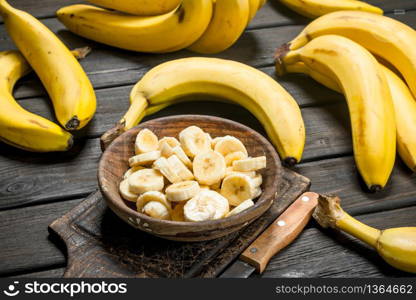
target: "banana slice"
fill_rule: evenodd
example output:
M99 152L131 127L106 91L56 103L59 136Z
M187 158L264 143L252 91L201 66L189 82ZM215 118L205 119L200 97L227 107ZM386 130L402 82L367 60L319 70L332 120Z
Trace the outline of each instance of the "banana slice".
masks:
M194 158L197 154L205 152L211 149L211 143L208 138L207 134L200 128L195 126L191 126L186 128L179 133L179 139L182 147L185 152L189 157Z
M158 150L159 145L157 136L151 131L148 129L143 129L137 134L135 142L135 153L137 154L146 153L152 151Z
M165 157L160 158L154 162L153 167L155 169L161 172L163 175L169 182L174 183L182 181L181 177L180 177L176 171L169 163Z
M182 201L186 201L192 198L198 194L200 190L200 188L198 182L194 181L184 181L182 182L176 183L169 186L166 190L166 196L169 201L178 202Z
M172 220L174 221L178 221L183 222L185 221L184 210L184 204L185 206L186 202L178 202L173 209L171 215Z
M229 217L237 214L247 209L252 206L254 206L254 202L250 199L243 201L242 203L230 211L226 216L227 217Z
M210 150L203 153L199 154L194 158L193 165L193 169L195 178L197 179L199 183L207 185L211 185L216 183L220 181L225 175L226 166L225 161L223 156L215 151Z
M243 143L238 139L232 136L226 136L222 138L221 138L216 144L214 148L215 151L220 153L221 154L225 157L227 154L240 151L247 155L248 155L247 151Z
M192 173L176 155L171 155L167 160L168 162L173 168L179 176L183 181L189 180L193 180L194 179L194 175Z
M128 200L126 201L136 202L139 196L139 195L132 192L130 190L129 184L127 179L124 179L124 180L120 182L119 189L120 195L121 195L123 199Z
M157 148L161 151L161 155L167 158L176 153L173 152L173 148L180 145L179 141L176 138L172 137L163 137L159 142L159 148Z
M137 211L142 212L143 209L145 205L151 202L158 202L164 206L169 212L170 214L171 209L171 205L167 200L166 196L162 193L158 191L148 191L139 196L136 203Z
M252 199L255 199L261 196L262 192L262 189L260 187L256 187L253 195Z
M224 197L228 199L230 205L234 206L238 206L240 204L245 200L252 199L257 187L254 186L252 178L246 175L242 174L233 174L235 175L230 175L225 178L222 183L221 189L221 193Z
M186 166L190 169L192 169L192 163L191 161L182 148L183 147L177 146L172 149L173 154L175 154L185 165Z
M230 175L237 174L241 174L246 175L250 177L254 177L253 178L256 176L256 172L255 171L243 172L239 172L234 170L233 167L227 167L226 170L225 177Z
M164 220L171 220L171 216L168 209L162 204L158 202L153 201L148 203L143 207L142 212L147 215L153 218Z
M137 194L142 194L149 191L159 191L163 189L164 185L164 180L162 175L158 171L151 169L143 169L133 173L127 180L130 188L130 191Z
M172 148L177 147L175 146L180 146L180 142L174 137L163 137L163 138L159 140L159 150L161 146L161 145L165 143L166 143Z
M194 222L208 220L219 219L225 216L229 211L229 205L227 199L222 196L218 193L214 191L208 190L202 190L194 197L185 204L184 209L184 215L186 220Z
M130 168L124 173L123 178L124 179L126 179L130 176L135 172L139 170L144 169L144 167L140 166L137 166Z
M152 163L161 157L161 152L157 150L155 151L153 151L140 154L134 156L129 159L129 165L132 167L148 165Z
M211 145L212 149L214 149L216 144L219 142L217 141L219 141L224 137L217 137L211 140Z
M225 161L227 166L232 166L232 163L237 160L245 159L248 157L247 154L241 151L235 151L237 152L232 152L225 155Z
M262 176L261 174L257 174L254 178L252 178L253 185L256 187L260 187L262 183Z
M236 171L245 172L250 171L254 171L262 169L266 167L266 157L264 156L259 156L261 157L250 158L239 160L233 162L233 169Z

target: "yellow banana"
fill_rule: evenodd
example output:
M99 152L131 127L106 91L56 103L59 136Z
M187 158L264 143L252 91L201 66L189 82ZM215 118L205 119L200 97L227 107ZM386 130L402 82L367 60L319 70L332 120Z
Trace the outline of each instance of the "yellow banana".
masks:
M255 16L258 10L261 8L262 4L262 0L248 0L249 4L249 15L247 25Z
M180 6L171 12L157 16L144 17L129 15L92 6L86 5L73 5L62 8L57 11L58 19L71 31L76 34L95 41L112 46L128 50L143 52L163 53L176 51L187 47L194 43L205 31L211 19L213 6L212 0L183 0Z
M159 15L167 13L175 9L181 2L181 0L117 0L88 0L88 2L107 8L108 8L135 15L141 15L146 16L155 15Z
M78 62L66 47L48 28L35 18L27 13L13 8L4 0L0 0L0 13L3 17L8 33L18 48L38 75L47 91L52 101L57 119L67 130L75 130L84 127L92 118L95 112L96 106L96 100L93 88L87 76Z
M317 19L312 22L293 40L287 45L282 46L291 50L295 50L305 45L311 40L322 35L333 34L344 36L358 43L366 49L387 61L392 65L403 75L413 94L416 98L416 47L416 31L410 27L398 21L388 17L365 12L353 11L341 11L328 14Z
M397 147L399 155L405 163L412 171L416 171L416 135L414 134L416 131L416 102L409 89L402 79L384 65L380 64L381 68L385 74L392 98L396 117L397 135ZM290 73L302 73L310 76L325 86L342 94L342 88L338 85L337 81L330 77L315 70L308 69L304 63L301 62L286 66L286 70Z
M379 190L386 185L394 165L396 148L396 128L394 114L391 113L394 109L386 77L375 58L369 52L359 45L344 37L332 35L326 35L313 40L303 47L297 50L282 52L277 59L276 67L279 74L286 72L286 67L302 61L308 69L312 69L321 74L326 74L335 79L336 83L342 90L347 99L351 121L354 153L357 166L363 178L370 190L375 191Z
M164 104L172 104L181 101L197 100L199 95L209 96L220 101L224 99L229 102L233 102L241 105L255 115L264 126L269 137L278 150L283 160L290 165L300 161L305 143L305 132L304 125L300 110L296 102L284 88L265 73L246 65L234 61L212 58L193 57L175 60L164 63L152 69L134 86L130 96L131 105L128 111L114 129L109 131L102 139L102 145L106 145L116 136L137 124L149 110L148 106L158 109L163 108Z
M193 51L200 53L218 53L225 50L234 44L243 32L248 22L249 10L250 12L248 0L216 0L214 3L214 9L212 19L208 27L201 37L193 44L188 48Z
M381 15L383 14L383 10L377 7L361 1L355 0L280 0L280 2L289 8L298 13L306 17L311 18L316 18L329 13L337 11L364 11Z

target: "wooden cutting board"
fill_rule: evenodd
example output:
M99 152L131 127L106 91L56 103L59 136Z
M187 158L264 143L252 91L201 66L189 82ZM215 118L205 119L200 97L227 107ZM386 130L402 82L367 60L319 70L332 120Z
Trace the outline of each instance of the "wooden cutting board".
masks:
M187 243L164 240L136 230L117 217L107 206L99 191L92 194L84 201L65 215L53 222L48 228L59 236L66 243L68 254L68 265L63 277L144 277L149 278L158 277L169 278L216 277L275 219L302 193L309 189L310 180L288 169L284 169L283 180L279 183L279 193L271 208L260 218L248 226L233 234L211 241Z

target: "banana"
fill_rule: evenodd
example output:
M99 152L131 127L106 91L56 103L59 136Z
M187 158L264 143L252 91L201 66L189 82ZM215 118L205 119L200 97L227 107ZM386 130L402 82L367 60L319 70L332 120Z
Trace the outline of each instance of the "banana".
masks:
M416 132L416 102L407 85L393 72L388 68L381 64L379 65L385 74L392 97L396 117L397 135L397 148L399 155L405 163L411 170L416 171L416 136L412 133ZM298 63L285 67L289 72L302 73L307 74L325 86L342 94L342 89L338 84L336 80L332 78L313 70L308 69L303 63Z
M194 197L199 193L200 189L198 182L194 181L184 181L182 182L176 183L169 186L166 190L166 196L169 201L176 202L186 201Z
M370 13L355 11L341 11L328 14L315 20L305 27L303 31L292 41L278 50L277 53L288 50L295 50L307 44L310 40L323 35L334 34L346 37L358 43L374 54L384 59L392 65L403 75L413 94L416 98L416 66L416 49L414 46L416 43L416 31L410 27L398 21L391 18Z
M226 216L227 217L229 217L237 214L247 209L252 206L254 206L254 202L250 199L244 201L243 202L229 212Z
M148 152L133 156L134 157L129 158L129 163L130 167L143 166L145 166L151 164L155 161L159 159L161 156L161 152L157 150L155 151Z
M252 198L255 199L259 197L262 193L262 189L260 187L256 187Z
M199 221L212 220L223 218L229 211L229 205L227 199L222 196L218 193L214 191L208 190L202 190L194 197L185 204L184 209L185 220L195 222Z
M35 18L27 13L12 7L4 0L0 0L0 13L3 18L8 34L40 78L52 101L57 119L62 126L68 130L75 130L84 127L92 118L96 109L96 100L93 88L86 74L78 62L62 42L48 28ZM60 145L63 151L67 146ZM68 136L62 139L68 140Z
M180 143L176 138L172 137L163 137L159 142L159 147L160 147L165 143L166 143L172 148L177 147L175 146L180 146Z
M221 186L221 195L228 199L229 204L232 206L237 206L241 204L245 200L251 199L255 196L256 188L254 185L252 178L246 175L242 174L234 174L226 176L224 179Z
M88 0L88 2L107 8L116 10L122 12L135 15L144 16L159 15L167 13L175 9L181 2L181 0L125 0L121 1L107 0Z
M249 13L247 25L250 23L250 22L255 16L257 12L260 8L262 5L262 0L248 0L249 4Z
M227 154L224 158L227 166L232 166L232 165L234 161L243 159L247 158L247 154L241 151L235 151L237 152L232 152Z
M168 162L173 168L177 173L183 182L184 181L192 180L194 179L194 175L192 173L182 162L176 155L171 155L167 160Z
M225 136L216 143L214 149L217 152L221 154L225 157L226 155L230 153L239 151L244 153L246 156L248 153L244 145L241 141L236 138L232 136Z
M149 202L143 207L142 212L147 215L153 218L164 220L170 220L171 218L169 211L164 205L159 202L154 201L150 201L152 202Z
M262 176L261 174L257 174L256 176L252 178L253 185L256 187L260 187L263 181Z
M211 143L206 134L202 129L196 126L191 126L186 128L179 133L179 139L182 147L184 151L189 157L194 158L197 154L205 152L211 149Z
M176 221L183 222L185 221L184 210L184 205L187 203L183 201L184 202L178 202L174 207L172 211L171 216L172 221Z
M223 138L222 136L220 137L215 137L215 138L211 140L211 148L214 149L216 144L217 144L217 142L221 140Z
M168 220L171 218L171 213L172 209L170 204L167 200L165 195L158 191L148 191L143 194L137 199L136 206L138 212L142 212L154 218Z
M256 116L265 128L271 141L276 147L282 159L288 165L292 165L300 161L305 143L305 129L301 113L298 104L283 87L266 74L252 67L233 61L214 58L205 58L194 57L170 61L162 64L152 69L135 85L130 95L130 108L114 128L107 132L101 139L102 147L108 144L116 137L126 130L135 126L146 114L146 109L150 106L165 104L172 104L191 98L198 101L197 95L208 95L215 99L224 99L242 105Z
M233 170L240 172L245 172L256 171L261 169L266 168L266 164L267 164L265 155L260 157L250 158L248 158L234 161L233 164Z
M218 53L227 49L233 45L243 32L248 22L249 14L250 10L249 5L249 0L216 0L214 3L214 8L212 18L207 28L200 38L188 48L193 51L198 53L209 54Z
M137 134L135 142L135 153L138 154L154 151L158 150L159 146L159 142L157 137L153 132L148 129L143 129Z
M130 187L127 179L125 179L121 181L119 187L120 194L124 200L125 199L126 201L135 202L136 202L139 196L139 195L130 191Z
M129 188L132 193L138 194L142 194L146 192L153 191L161 191L164 186L164 182L163 177L158 171L151 169L143 169L133 173L128 179Z
M280 0L280 2L289 8L298 13L306 17L311 18L316 18L329 13L337 11L363 11L380 15L384 13L382 9L364 2L356 0Z
M173 151L172 147L167 143L166 142L162 144L159 147L161 154L161 156L165 157L166 158L167 158L174 154Z
M370 190L377 191L384 187L388 180L394 164L396 147L396 127L393 109L392 99L385 75L374 57L361 46L346 38L334 35L325 35L312 40L305 46L299 49L280 54L276 66L278 72L284 72L285 65L291 65L298 62L302 62L310 69L315 70L322 74L331 74L343 90L349 107L352 129L354 153L357 166L363 178Z
M172 149L173 154L175 154L182 162L186 166L190 169L192 169L192 162L189 158L185 153L181 146L177 146Z
M159 158L159 159L154 162L153 167L155 169L159 171L160 171L167 180L172 183L176 183L182 181L182 179L178 174L177 172L164 156Z
M135 172L139 170L144 169L144 167L140 166L137 166L130 168L124 173L123 178L124 179L126 179L130 176Z
M226 166L225 161L223 156L215 151L210 150L197 155L194 159L193 164L193 169L195 178L197 179L199 183L207 185L212 185L220 181L225 176Z
M163 53L176 51L187 47L194 43L205 31L211 19L213 6L212 0L183 0L180 6L172 11L162 15L144 17L131 15L87 5L72 5L62 8L57 11L57 17L70 31L83 37L108 45L127 50L142 52Z
M255 171L243 172L235 171L232 166L231 167L227 167L226 171L225 176L226 177L230 175L237 174L241 174L246 175L253 178L256 176L256 172Z

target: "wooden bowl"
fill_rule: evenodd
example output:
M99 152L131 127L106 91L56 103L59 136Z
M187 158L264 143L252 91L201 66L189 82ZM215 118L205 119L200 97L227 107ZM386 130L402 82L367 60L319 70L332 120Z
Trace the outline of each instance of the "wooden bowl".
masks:
M170 117L165 117L148 121L124 133L113 141L103 154L99 164L98 175L99 187L110 208L122 219L132 226L141 230L165 239L180 241L203 241L218 238L236 231L247 225L262 215L271 205L275 199L279 180L281 180L282 168L279 158L274 148L263 136L249 128L238 123L217 117L193 115L179 115ZM223 219L191 223L174 221L158 220L138 212L120 196L118 187L124 172L129 168L128 159L134 155L134 144L137 133L143 128L147 128L154 132L158 137L171 136L177 137L180 131L191 125L195 125L207 132L213 137L229 135L235 136L243 142L250 156L260 156L265 155L267 159L267 168L262 170L263 180L261 197L257 199L254 206L236 215Z

